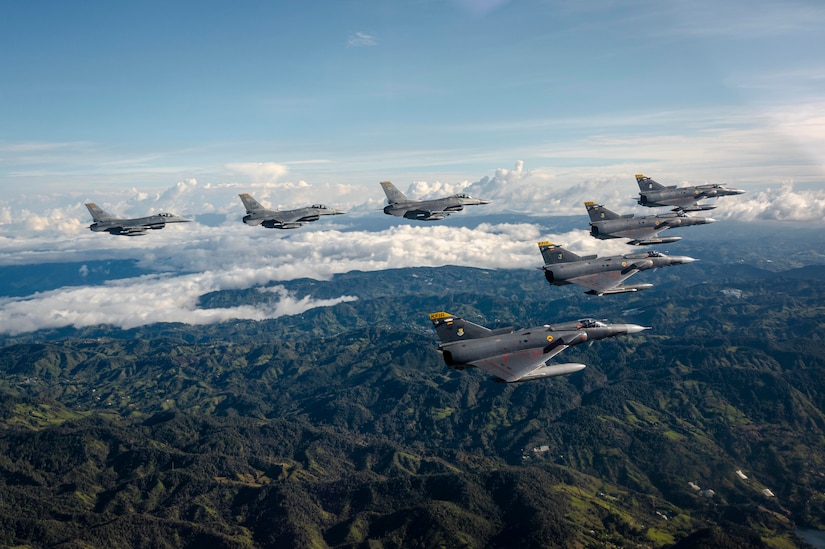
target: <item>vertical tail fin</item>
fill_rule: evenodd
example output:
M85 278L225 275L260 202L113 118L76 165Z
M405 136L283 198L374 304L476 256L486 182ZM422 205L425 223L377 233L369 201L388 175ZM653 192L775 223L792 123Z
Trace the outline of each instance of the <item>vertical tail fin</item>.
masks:
M252 197L246 193L239 194L239 195L248 213L265 210L265 208Z
M578 261L582 259L582 257L565 249L561 246L548 241L538 243L539 248L546 265L547 264L554 264Z
M94 221L104 221L109 220L114 218L94 203L86 203L85 205L91 214Z
M389 181L385 181L380 183L385 194L386 194L388 203L392 204L397 203L410 202L409 198L405 195L399 190Z
M666 188L665 186L657 182L651 178L646 176L642 174L636 174L635 177L640 190L644 191L651 190L658 190Z
M442 343L447 343L467 339L481 338L491 336L493 331L483 326L478 325L446 312L437 312L429 315L438 336Z
M622 216L603 206L594 202L586 202L584 203L590 218L591 222L606 220L620 219Z

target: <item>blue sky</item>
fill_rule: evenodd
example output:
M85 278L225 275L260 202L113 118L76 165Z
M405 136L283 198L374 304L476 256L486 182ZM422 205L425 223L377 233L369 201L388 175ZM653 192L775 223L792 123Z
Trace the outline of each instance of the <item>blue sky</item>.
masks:
M364 0L303 3L283 2L8 2L0 26L0 56L3 68L0 107L0 188L10 201L19 192L53 193L164 189L191 177L202 183L261 183L227 166L268 162L286 167L279 180L347 186L341 200L353 206L376 192L378 180L393 179L403 187L415 181L474 181L519 161L560 187L596 178L653 172L667 183L725 181L743 187L792 181L812 187L823 182L823 112L825 84L825 5L818 1L605 1L590 2L473 0L394 2Z

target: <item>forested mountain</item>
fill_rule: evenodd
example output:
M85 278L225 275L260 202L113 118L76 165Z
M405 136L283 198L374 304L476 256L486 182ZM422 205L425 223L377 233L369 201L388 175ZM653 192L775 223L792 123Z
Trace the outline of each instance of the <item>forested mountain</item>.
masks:
M297 298L355 296L358 300L260 322L241 321L198 327L163 323L127 331L105 327L26 334L6 339L0 355L0 545L181 547L380 547L671 546L795 546L795 527L825 527L825 267L810 266L783 272L702 263L646 274L657 286L639 294L595 298L575 288L551 288L537 270L490 270L450 267L345 274L326 281L304 279L278 284ZM590 316L653 326L651 331L570 349L559 359L587 363L585 371L566 377L511 385L491 382L481 371L449 371L439 356L426 314L443 309L490 326L526 326ZM253 289L204 295L201 308L279 300L279 293Z

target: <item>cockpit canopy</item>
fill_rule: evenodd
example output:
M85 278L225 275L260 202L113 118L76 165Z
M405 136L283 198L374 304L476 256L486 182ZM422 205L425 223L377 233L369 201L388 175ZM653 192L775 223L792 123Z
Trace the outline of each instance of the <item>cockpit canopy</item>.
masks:
M467 199L471 198L471 196L467 194L463 193L453 194L454 199L455 198L462 198Z
M326 205L322 204L314 204L310 207L312 208L319 209L328 209L328 207Z
M588 328L605 327L606 325L605 323L595 319L591 318L586 318L578 320L579 325L583 328Z

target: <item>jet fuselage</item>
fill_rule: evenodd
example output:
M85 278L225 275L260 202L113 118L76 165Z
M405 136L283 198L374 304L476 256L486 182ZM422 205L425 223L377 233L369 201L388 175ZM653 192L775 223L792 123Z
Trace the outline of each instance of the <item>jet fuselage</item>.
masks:
M682 214L670 213L652 216L634 217L624 217L617 219L608 219L590 222L592 236L599 239L626 238L635 239L629 244L642 245L680 241L681 237L664 237L652 236L657 233L672 228L706 224L715 222L714 218L698 217L692 217Z
M631 271L642 271L648 269L695 262L693 258L685 256L670 256L650 251L617 256L599 257L591 257L576 261L561 263L546 264L543 268L546 278L551 284L558 285L568 284L570 279L614 271L624 274Z
M446 218L452 212L456 212L464 210L464 206L488 204L490 202L484 200L475 198L465 195L455 195L453 196L436 199L418 201L414 200L403 202L392 203L385 206L383 210L385 214L420 220L438 220Z
M108 232L115 235L137 235L144 234L146 230L156 230L163 229L167 223L189 222L191 220L169 213L160 213L155 215L138 218L126 219L113 218L109 219L95 221L90 226L91 231L96 232Z
M731 189L722 185L714 184L689 187L669 187L662 189L642 190L637 204L650 207L662 207L671 206L680 207L687 211L698 211L714 209L717 205L709 204L696 204L699 200L742 194L746 191L735 189Z
M494 333L488 337L460 340L441 344L439 348L447 365L455 369L464 369L472 366L474 362L494 356L505 356L509 354L531 351L531 355L538 359L562 345L569 346L619 335L637 333L647 328L632 324L608 324L592 319L581 320L518 330L505 333ZM555 375L564 375L572 372L559 370ZM581 370L585 365L577 365Z

